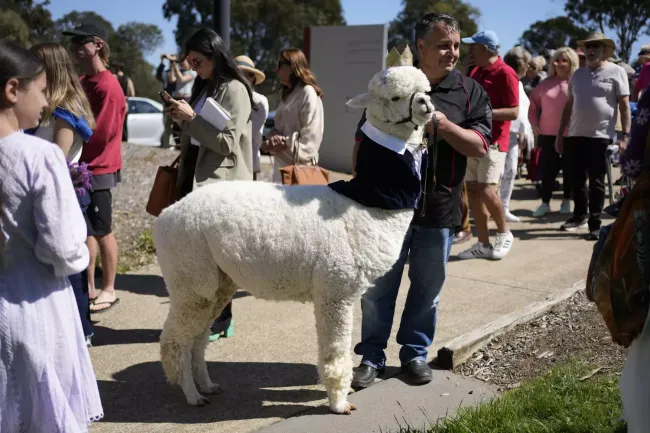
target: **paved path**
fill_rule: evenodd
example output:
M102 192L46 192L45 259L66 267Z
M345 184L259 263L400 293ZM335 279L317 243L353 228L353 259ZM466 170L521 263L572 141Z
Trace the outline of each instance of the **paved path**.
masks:
M445 372L437 373L437 380L427 387L411 388L394 378L352 396L359 404L359 410L350 417L325 417L322 406L326 398L325 390L317 385L315 329L312 307L308 304L261 301L242 293L234 300L235 337L210 344L206 354L211 375L226 391L224 395L214 397L211 405L196 409L186 405L180 388L166 385L159 362L158 340L168 307L168 300L158 267L152 266L133 274L119 276L117 283L121 303L114 310L96 316L97 347L90 348L106 413L104 420L91 428L92 433L115 432L251 432L298 414L306 415L269 428L266 432L321 431L368 432L396 428L395 417L416 416L418 400L427 408L434 408L433 419L449 410L452 414L459 401L469 402L490 394L491 390ZM531 212L538 203L532 184L519 182L515 193L514 212L522 217L522 222L510 226L517 239L509 256L500 262L481 261L451 262L448 268L448 278L442 294L436 341L431 351L431 358L442 343L566 288L584 278L593 244L584 240L581 234L568 234L556 230L567 217L554 214L541 221L531 219ZM409 280L404 273L389 350L389 365L398 366L398 348L395 338ZM355 313L354 343L360 338L360 310L357 306ZM464 244L453 248L452 255L470 245ZM474 387L481 392L468 394ZM398 402L404 402L408 406L402 409ZM559 200L552 204L559 208Z

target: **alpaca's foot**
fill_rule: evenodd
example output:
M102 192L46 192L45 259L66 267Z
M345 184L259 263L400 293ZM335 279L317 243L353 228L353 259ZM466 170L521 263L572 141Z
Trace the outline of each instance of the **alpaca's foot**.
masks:
M197 393L196 395L192 396L187 396L187 403L192 406L197 407L202 407L206 405L211 403L211 402L208 398Z
M202 393L206 394L211 395L221 394L223 391L220 385L210 382L206 384L199 384L199 389Z
M352 411L357 409L356 406L351 403L347 402L344 402L344 404L339 406L331 405L330 407L330 411L335 414L340 414L351 415Z

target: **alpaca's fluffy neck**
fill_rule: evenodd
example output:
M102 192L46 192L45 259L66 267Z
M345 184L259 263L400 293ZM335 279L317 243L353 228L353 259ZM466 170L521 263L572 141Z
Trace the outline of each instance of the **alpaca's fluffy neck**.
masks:
M367 116L367 121L381 131L406 142L406 143L420 145L423 140L423 134L424 128L419 126L416 131L415 126L412 122L407 122L402 124L386 123L381 121L370 113L368 111Z

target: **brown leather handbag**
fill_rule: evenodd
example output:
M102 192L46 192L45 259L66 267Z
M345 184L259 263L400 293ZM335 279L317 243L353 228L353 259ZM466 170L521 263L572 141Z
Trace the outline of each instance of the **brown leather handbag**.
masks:
M289 146L294 148L293 160L294 164L280 168L282 183L285 185L327 185L329 182L329 171L317 165L316 161L312 158L311 164L298 164L299 158L298 159L299 145L297 142L298 134L296 131L290 138L293 143Z
M157 217L167 207L177 201L180 194L176 186L178 177L178 167L180 159L180 155L168 166L159 166L156 175L149 197L146 207L147 213Z

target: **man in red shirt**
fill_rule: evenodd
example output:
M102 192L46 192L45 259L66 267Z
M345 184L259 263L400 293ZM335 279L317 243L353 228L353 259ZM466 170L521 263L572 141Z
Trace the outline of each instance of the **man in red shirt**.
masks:
M118 260L117 243L112 230L112 189L120 182L122 162L121 153L122 131L126 113L125 98L118 80L107 68L110 52L107 41L108 33L102 26L94 23L83 23L71 31L63 32L63 35L71 36L72 49L85 74L80 79L95 117L96 127L90 140L84 145L79 161L87 163L93 174L92 185L93 189L90 194L91 203L86 214L88 233L87 242L90 254L90 264L88 270L89 297L94 300L90 307L91 312L97 313L106 311L118 302L115 291L115 280ZM103 269L101 293L97 296L95 292L95 262L99 249Z
M514 238L507 225L504 209L497 190L505 165L505 157L509 147L511 121L517 118L519 110L519 79L517 74L510 66L506 65L498 54L498 36L492 31L480 31L471 37L462 39L463 43L471 44L469 61L472 65L468 75L475 80L487 91L492 107L492 140L487 155L481 158L468 158L465 178L470 205L474 218L478 241L475 245L459 254L460 259L484 258L499 260L506 256L512 247ZM490 243L488 225L488 211L497 224L497 232L494 246Z

